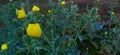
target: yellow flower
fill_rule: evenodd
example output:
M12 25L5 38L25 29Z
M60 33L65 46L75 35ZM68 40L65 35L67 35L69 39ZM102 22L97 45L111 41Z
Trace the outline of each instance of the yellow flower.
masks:
M39 12L40 10L40 8L35 5L34 5L32 9L33 12Z
M116 12L112 12L112 15L116 14L114 13Z
M41 29L40 25L37 23L33 24L29 24L26 30L28 35L32 37L40 37L42 32Z
M26 14L24 9L22 8L21 10L17 10L17 15L18 19L22 19L26 17Z
M1 45L1 50L3 50L3 51L8 49L8 45L9 44L5 43Z
M66 3L67 2L63 1L62 0L61 5L65 5Z
M51 10L48 10L48 13L51 13Z
M103 33L106 35L109 33L107 32Z

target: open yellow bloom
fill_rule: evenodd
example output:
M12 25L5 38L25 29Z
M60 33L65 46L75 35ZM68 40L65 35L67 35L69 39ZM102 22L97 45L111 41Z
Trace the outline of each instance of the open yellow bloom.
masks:
M48 13L51 13L51 10L48 10Z
M63 1L62 0L61 5L65 5L66 3L67 2Z
M29 24L26 30L28 35L32 37L40 37L42 32L41 29L40 25L37 23L33 24Z
M3 50L3 51L8 49L8 45L9 44L5 43L1 45L1 50Z
M24 9L20 9L22 10L17 10L17 15L18 19L22 19L26 17L26 14Z
M33 12L39 12L40 10L40 8L35 5L34 5L32 9Z

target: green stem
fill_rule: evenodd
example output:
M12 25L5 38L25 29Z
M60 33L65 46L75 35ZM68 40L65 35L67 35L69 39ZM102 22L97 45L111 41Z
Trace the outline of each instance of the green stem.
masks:
M77 34L73 43L74 43L72 46L73 47L76 41L78 36L78 34L82 32L85 27L86 27L87 23L82 27L83 28L79 31L81 32L77 32Z
M50 42L44 33L42 33L45 38L50 46L50 47L54 49Z

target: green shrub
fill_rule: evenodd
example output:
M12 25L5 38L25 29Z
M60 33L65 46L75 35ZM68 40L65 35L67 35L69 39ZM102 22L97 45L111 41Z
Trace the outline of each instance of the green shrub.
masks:
M120 43L119 45L120 39L120 19L115 15L117 14L112 14L113 11L110 11L110 20L112 21L104 22L100 23L99 21L101 18L99 14L98 15L97 5L94 7L90 8L86 8L87 12L83 14L77 12L79 11L77 4L73 3L69 3L64 5L61 5L61 0L57 3L51 0L48 1L44 0L39 0L39 2L33 3L32 3L28 0L22 1L18 0L20 1L14 1L7 3L9 4L3 5L0 9L0 45L7 43L8 45L8 49L3 51L1 48L0 53L2 55L81 55L105 55L111 55L111 54L115 55L119 55L120 53ZM42 31L42 35L38 38L34 38L28 35L27 36L26 30L29 23L39 23L41 27ZM18 19L16 13L16 9L22 9L20 8L24 8L27 15L28 16L23 19ZM33 6L36 5L40 8L40 11L38 12L33 12L32 10L32 6ZM52 12L48 12L49 9ZM111 7L112 9L115 7Z

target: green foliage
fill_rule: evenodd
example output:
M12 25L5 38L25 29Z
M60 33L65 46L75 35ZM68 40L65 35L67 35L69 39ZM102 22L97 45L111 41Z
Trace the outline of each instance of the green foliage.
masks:
M57 3L51 0L40 0L37 2L32 4L29 0L22 1L20 0L18 1L14 1L10 2L7 4L3 5L0 9L0 45L2 45L4 43L8 43L8 50L4 51L0 50L0 54L3 55L98 55L111 55L111 54L115 55L119 55L120 53L120 43L119 45L120 39L120 19L114 14L113 16L111 13L111 21L107 22L100 23L99 21L101 18L99 14L98 13L97 7L87 8L86 7L87 12L83 14L77 12L79 11L77 4L73 3L62 5L60 4L61 0ZM40 24L42 29L42 36L39 38L33 38L27 35L26 30L27 27L29 23L36 23L36 22ZM27 16L26 18L22 19L18 19L16 15L16 9L22 9L20 8L24 8L26 12ZM40 12L32 12L32 6L34 5L38 5L40 8ZM51 13L46 12L51 9ZM106 35L103 33L107 32L108 34ZM108 25L109 25L109 27L105 27ZM40 1L40 5L39 3Z

